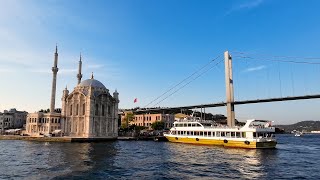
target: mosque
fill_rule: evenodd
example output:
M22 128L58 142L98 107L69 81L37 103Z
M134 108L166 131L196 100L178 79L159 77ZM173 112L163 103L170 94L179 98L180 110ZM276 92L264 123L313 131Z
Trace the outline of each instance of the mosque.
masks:
M61 113L55 110L56 83L58 70L58 52L57 47L54 56L54 65L52 68L53 76L51 97L50 112L45 113L43 112L30 113L27 115L26 126L26 133L31 136L60 136L76 138L106 138L110 139L117 138L118 134L118 114L119 94L116 89L112 96L109 91L100 81L96 80L92 74L90 79L82 81L82 62L80 54L79 67L77 76L78 84L70 94L67 88L63 89Z

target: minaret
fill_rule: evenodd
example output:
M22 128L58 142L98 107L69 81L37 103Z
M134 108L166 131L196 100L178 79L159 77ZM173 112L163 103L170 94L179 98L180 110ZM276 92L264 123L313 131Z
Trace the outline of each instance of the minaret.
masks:
M66 115L66 100L69 94L69 92L67 88L67 85L66 87L63 91L63 95L61 99L62 101L62 108L61 115L64 116Z
M81 75L82 67L82 59L81 54L80 52L80 57L78 71L77 77L78 79L78 84L82 83L81 82L82 74Z
M54 112L55 107L55 103L56 87L56 83L58 68L57 66L58 62L58 54L57 45L56 48L54 60L54 66L52 68L53 75L52 88L51 97L50 112Z
M114 126L112 127L113 133L114 136L117 137L118 137L118 105L120 101L119 98L119 94L116 89L115 92L113 94L113 98L115 99L114 106L114 112L111 113L114 119L114 123L113 124Z

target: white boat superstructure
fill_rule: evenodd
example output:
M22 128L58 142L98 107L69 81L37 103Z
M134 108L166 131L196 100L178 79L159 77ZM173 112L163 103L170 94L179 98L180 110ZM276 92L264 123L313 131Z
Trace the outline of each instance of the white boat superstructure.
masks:
M247 121L244 126L238 126L230 127L223 125L217 124L207 120L200 120L200 118L194 118L190 117L185 119L174 122L174 126L170 130L170 132L163 135L171 142L190 143L195 144L222 145L228 147L258 148L274 148L277 144L274 134L275 128L271 126L271 121L259 120L252 119Z

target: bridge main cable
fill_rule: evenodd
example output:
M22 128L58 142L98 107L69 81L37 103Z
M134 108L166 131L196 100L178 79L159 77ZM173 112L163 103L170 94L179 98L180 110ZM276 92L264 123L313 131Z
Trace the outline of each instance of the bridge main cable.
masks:
M197 70L186 78L181 81L172 87L156 98L146 105L143 107L145 108L159 99L177 87L189 79L202 70L208 66L220 57L222 56L220 55L217 56L217 57L211 60L206 64ZM156 104L154 106L158 104L167 98L167 97L165 98ZM185 85L183 86L181 87L183 87L187 86ZM174 91L173 95L175 93ZM187 83L188 84L191 82ZM170 96L173 94L169 95Z

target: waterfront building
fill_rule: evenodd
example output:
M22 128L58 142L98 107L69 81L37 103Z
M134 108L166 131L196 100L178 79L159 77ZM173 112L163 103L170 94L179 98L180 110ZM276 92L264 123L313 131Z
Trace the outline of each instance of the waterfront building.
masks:
M13 108L8 111L9 110L4 110L4 112L2 113L0 113L0 133L4 133L6 129L12 129L23 128L23 126L26 122L27 111L18 111L14 108Z
M51 135L59 134L60 135L76 138L116 138L118 135L118 114L119 94L116 90L111 97L108 89L99 81L95 79L92 74L91 78L83 81L81 81L82 75L82 62L80 54L79 69L77 76L78 84L70 94L68 89L63 90L61 113L55 109L55 104L56 84L58 68L57 66L58 62L58 57L57 46L54 61L54 65L52 68L53 76L51 96L50 112L41 112L31 113L27 115L26 133L32 136Z
M172 127L175 120L175 118L174 114L166 114L159 113L155 114L138 114L134 115L133 119L130 123L131 125L142 126L146 127L150 129L151 129L151 124L155 122L160 121L164 122L165 128L167 128L168 129ZM122 116L122 118L123 122L127 120L125 118L126 113L125 112Z
M94 79L93 74L91 78L81 82L74 88L73 92L69 94L69 91L66 89L64 90L62 100L62 115L64 119L64 126L63 132L67 135L74 137L112 137L114 138L118 136L118 112L119 94L116 90L111 97L108 89L99 81Z

